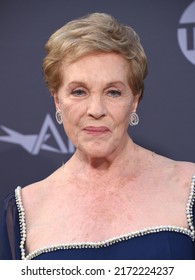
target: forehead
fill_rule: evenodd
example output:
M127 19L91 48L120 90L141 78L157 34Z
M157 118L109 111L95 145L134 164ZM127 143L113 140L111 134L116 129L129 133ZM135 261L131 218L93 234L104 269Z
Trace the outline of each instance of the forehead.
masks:
M68 65L64 63L62 67L62 74L64 82L70 82L73 80L87 80L87 81L100 79L105 81L110 80L117 80L126 81L129 75L130 68L127 60L120 55L115 53L101 53L99 54L94 54L86 55L78 59L74 62L69 64Z

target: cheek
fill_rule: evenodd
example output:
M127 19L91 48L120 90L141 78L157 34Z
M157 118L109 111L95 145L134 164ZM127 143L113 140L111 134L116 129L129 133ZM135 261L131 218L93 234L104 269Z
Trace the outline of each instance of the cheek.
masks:
M60 104L60 108L62 113L62 117L65 125L77 125L79 122L84 112L84 108L83 105L77 103L77 104L70 102L61 102Z
M133 105L133 101L129 102L123 107L123 125L124 125L126 130L128 129L130 117L131 113L133 109L132 107Z
M126 107L124 107L123 110L120 111L120 113L118 112L113 116L114 120L114 128L113 132L116 138L120 137L125 134L126 134L127 130L128 130L130 114L130 109Z
M125 125L126 123L127 122L128 122L131 112L131 106L132 105L128 104L123 106L122 107L118 113L117 116L118 114L118 121L121 123L119 124Z

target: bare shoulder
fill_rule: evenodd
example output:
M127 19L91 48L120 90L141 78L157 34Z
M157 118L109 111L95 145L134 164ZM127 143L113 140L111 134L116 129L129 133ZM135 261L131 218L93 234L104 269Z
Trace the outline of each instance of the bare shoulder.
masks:
M181 184L183 187L188 189L191 185L192 179L194 175L195 177L195 163L189 162L183 162L177 161L176 164L175 171L175 175L177 179L181 181Z
M44 190L45 180L41 180L43 181L36 182L32 184L26 186L22 188L21 194L22 198L22 202L24 206L25 211L26 210L35 208L35 210L43 199ZM36 204L36 208L35 206Z
M177 161L158 155L156 155L156 164L157 168L166 179L167 180L171 182L174 182L176 186L185 186L189 187L190 183L192 180L192 178L195 174L195 163L191 162L179 161Z
M22 200L25 209L33 209L34 207L35 212L37 207L38 209L39 205L43 205L44 201L46 201L47 196L49 196L49 191L52 187L52 182L55 182L56 179L56 175L57 171L56 171L53 173L48 177L42 180L26 186L22 188L21 197L22 195ZM35 206L36 204L36 208Z
M195 175L195 163L190 162L186 162L176 161L177 172L182 175L184 176L184 178L191 176L189 177L191 177Z
M152 172L161 178L165 176L178 178L185 180L191 180L193 175L195 175L195 163L191 162L183 161L177 161L167 157L161 155L150 151L150 150L145 149L141 149L141 151L143 151L145 159L150 158L150 162L152 167ZM149 168L149 173L151 170L151 168Z
M173 161L172 166L173 164L173 175L174 175L178 178L189 181L190 180L192 179L193 175L195 175L195 163L190 162L178 161Z

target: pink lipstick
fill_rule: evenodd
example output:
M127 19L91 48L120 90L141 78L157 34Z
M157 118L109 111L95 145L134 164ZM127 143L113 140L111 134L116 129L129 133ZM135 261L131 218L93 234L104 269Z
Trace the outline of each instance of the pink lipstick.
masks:
M84 131L88 134L95 135L102 135L110 131L107 127L103 126L95 127L97 126L88 126L84 128L83 131Z

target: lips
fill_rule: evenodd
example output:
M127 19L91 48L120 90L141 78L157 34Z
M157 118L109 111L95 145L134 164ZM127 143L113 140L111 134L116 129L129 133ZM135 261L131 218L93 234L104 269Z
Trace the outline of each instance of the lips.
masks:
M108 128L104 126L95 127L93 126L88 126L84 128L83 131L89 134L100 135L104 134L110 131L109 128Z

